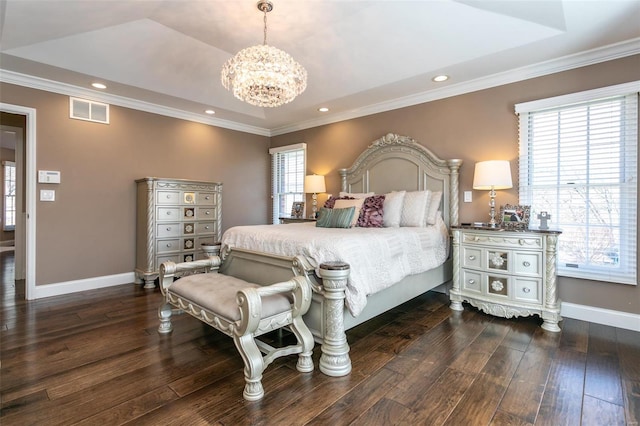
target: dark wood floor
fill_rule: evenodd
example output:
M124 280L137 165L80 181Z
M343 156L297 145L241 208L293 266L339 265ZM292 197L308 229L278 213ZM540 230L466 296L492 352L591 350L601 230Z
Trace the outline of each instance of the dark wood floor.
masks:
M295 370L295 357L278 360L266 370L263 380L267 396L260 402L248 403L242 399L243 378L242 363L230 339L186 315L175 317L173 335L158 336L156 311L162 297L158 290L147 291L133 284L27 302L14 286L11 268L12 254L2 253L1 365L0 384L2 403L0 425L102 425L231 425L254 424L277 425L329 424L334 425L637 425L640 418L640 333L569 319L562 321L562 333L543 332L536 318L508 320L487 316L468 307L461 314L449 310L446 296L431 292L348 332L353 366L351 375L332 379L316 371L302 375Z

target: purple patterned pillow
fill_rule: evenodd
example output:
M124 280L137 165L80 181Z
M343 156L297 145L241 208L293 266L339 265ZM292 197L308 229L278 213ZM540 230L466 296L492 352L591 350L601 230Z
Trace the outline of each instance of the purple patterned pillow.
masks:
M341 199L347 200L352 199L356 199L353 197L338 197L330 196L325 202L323 207L325 208L332 209L334 208L335 202L336 200Z
M383 211L385 195L376 195L365 198L357 224L358 227L383 227Z

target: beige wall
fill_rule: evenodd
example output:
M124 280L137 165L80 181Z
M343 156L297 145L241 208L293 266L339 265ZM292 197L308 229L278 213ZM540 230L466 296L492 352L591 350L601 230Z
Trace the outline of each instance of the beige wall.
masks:
M68 119L68 97L12 85L0 84L1 102L37 108L37 169L62 171L62 183L56 186L56 203L37 203L37 285L134 271L135 179L146 176L172 177L219 181L223 182L223 228L244 224L267 223L269 215L269 158L266 148L302 142L308 143L308 172L327 175L328 192L339 192L338 168L348 167L370 142L389 132L411 136L443 158L462 158L465 162L461 170L461 191L470 190L474 162L489 159L507 159L512 161L513 177L517 183L517 118L514 113L514 104L527 101L606 86L640 79L640 55L468 94L279 136L272 139L112 106L110 126ZM558 279L560 298L567 302L640 314L640 287L562 278ZM461 203L460 221L486 220L488 196L485 191L473 191L474 203ZM498 193L498 204L517 203L517 187ZM323 202L327 195L320 195L319 202Z
M37 185L37 193L41 188L56 189L56 202L37 202L36 280L38 285L132 272L135 261L135 179L148 176L218 181L223 183L223 229L240 224L259 224L267 222L269 211L269 138L166 117L111 105L109 125L69 119L69 97L61 95L2 83L0 87L2 102L34 108L37 112L37 169L61 171L61 185Z
M308 143L308 173L326 174L327 190L331 194L340 190L337 169L350 166L357 156L374 140L390 132L412 137L442 158L460 158L464 160L460 178L461 191L471 190L475 162L490 159L511 160L514 188L507 191L498 191L497 204L517 203L518 120L513 107L518 103L622 83L640 79L640 55L630 57L445 99L287 134L272 138L272 147L301 142ZM640 314L640 286L633 286L564 278L559 277L559 294L562 301ZM473 191L473 203L463 203L460 198L460 222L488 220L488 195L486 191ZM327 195L319 197L319 203L323 202Z

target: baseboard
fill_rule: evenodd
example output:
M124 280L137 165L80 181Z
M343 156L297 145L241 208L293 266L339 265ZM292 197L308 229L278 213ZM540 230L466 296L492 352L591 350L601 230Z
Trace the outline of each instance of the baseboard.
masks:
M624 312L577 304L562 302L561 307L561 316L604 325L636 331L640 332L640 315Z
M84 279L36 286L33 293L35 299L61 295L83 291L91 290L130 283L134 283L135 275L133 272L118 274Z

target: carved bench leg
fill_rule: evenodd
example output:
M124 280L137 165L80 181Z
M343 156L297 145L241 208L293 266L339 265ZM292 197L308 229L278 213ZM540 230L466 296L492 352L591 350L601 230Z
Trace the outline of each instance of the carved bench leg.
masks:
M243 393L243 397L249 401L256 401L261 399L264 395L264 390L261 382L264 365L262 355L255 342L253 335L247 334L240 336L234 336L234 342L245 364L244 371L245 380L246 384Z
M299 355L296 367L299 372L307 373L313 371L314 367L312 357L312 353L314 346L314 341L313 336L301 317L294 318L290 327L297 339L298 345L300 345L302 351Z
M172 332L172 326L171 322L172 308L169 303L165 303L159 307L158 311L158 315L160 323L158 329L158 333L163 334L167 334Z
M323 281L325 304L322 321L324 330L323 343L321 347L322 352L319 364L320 371L326 375L335 377L344 376L350 373L352 368L349 353L349 349L344 328L344 308L345 290L350 269L348 264L340 262L328 262L320 265L319 273Z

